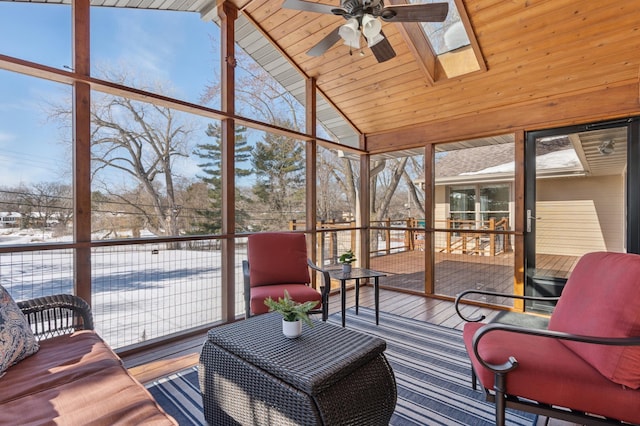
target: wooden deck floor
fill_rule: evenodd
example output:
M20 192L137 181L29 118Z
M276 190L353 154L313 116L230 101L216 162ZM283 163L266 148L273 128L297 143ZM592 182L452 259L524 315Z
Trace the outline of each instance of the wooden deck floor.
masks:
M203 334L175 343L150 350L123 358L125 365L137 379L144 383L185 368L197 364L201 346L206 336ZM457 315L452 302L419 296L388 290L380 290L380 310L391 313L448 327L461 329L463 323ZM360 291L360 306L374 308L373 290L372 286L363 286ZM331 296L329 307L330 314L340 312L340 295L336 294ZM355 305L355 295L353 290L347 290L347 307ZM462 311L470 315L477 312L480 308L472 306L466 306ZM490 317L498 312L487 309L481 309Z
M457 254L436 253L434 269L435 286L435 293L439 295L454 297L462 291L471 288L509 293L513 291L514 275L514 256L511 252L493 256L476 256ZM380 279L381 286L414 291L423 292L425 287L425 280L424 267L425 259L424 252L418 251L410 251L371 258L371 269L384 272L389 275ZM573 269L579 257L573 256L547 255L537 255L537 275L549 276L566 278ZM490 303L509 305L511 301L505 300L494 300Z

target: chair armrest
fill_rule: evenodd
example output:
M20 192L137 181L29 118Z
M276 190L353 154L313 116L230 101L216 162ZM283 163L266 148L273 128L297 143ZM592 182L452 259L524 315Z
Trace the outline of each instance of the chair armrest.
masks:
M326 293L328 295L330 291L330 287L331 279L329 273L325 270L316 265L311 259L308 259L307 262L309 267L314 270L321 273L323 277L322 282L324 283L321 287L321 293L325 294Z
M93 330L94 326L91 309L87 302L77 296L66 294L46 296L18 302L16 303L25 315L36 337L40 340L65 334L69 334L78 330Z
M483 315L472 318L465 317L460 310L459 305L467 295L474 294L502 297L515 299L540 301L557 302L560 297L530 296L518 295L514 294L470 289L471 290L466 290L456 296L455 307L456 312L461 319L467 322L479 322L487 318Z
M245 315L245 319L247 319L251 316L250 307L250 279L249 264L247 260L242 260L243 279L244 287Z
M492 323L479 328L475 333L472 339L472 343L475 356L483 366L495 373L505 373L515 369L518 365L517 359L513 356L508 356L504 363L499 365L489 363L481 357L478 350L478 346L481 339L490 332L501 331L558 339L595 344L614 346L640 346L640 336L636 337L614 338L579 335L556 331L527 328L504 324Z
M328 317L328 309L329 299L331 288L331 279L328 271L325 270L316 265L311 259L307 259L308 266L312 269L322 274L322 284L320 289L322 300L322 311L323 321L326 321Z

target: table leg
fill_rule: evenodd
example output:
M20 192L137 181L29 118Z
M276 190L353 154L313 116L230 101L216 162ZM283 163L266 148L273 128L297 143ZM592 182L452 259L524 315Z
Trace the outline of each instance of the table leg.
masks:
M356 315L358 315L359 299L359 295L360 279L358 278L356 279L355 288L355 292L356 290L355 297L355 311Z
M345 323L346 305L346 280L341 280L341 298L342 318L342 327L345 327Z
M375 305L376 325L380 324L379 323L379 278L375 276L374 281L374 291Z

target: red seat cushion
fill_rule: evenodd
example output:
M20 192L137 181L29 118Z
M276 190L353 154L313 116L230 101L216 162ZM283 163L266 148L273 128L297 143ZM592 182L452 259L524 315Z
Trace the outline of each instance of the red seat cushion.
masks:
M620 253L597 252L584 255L579 261L565 286L561 297L550 320L549 329L580 335L604 337L629 337L640 336L640 255ZM568 341L560 342L577 354L610 380L634 389L640 388L640 346L629 347L597 345Z
M316 301L319 303L313 308L318 310L321 306L321 294L314 289L306 285L300 284L282 284L280 285L273 285L252 287L251 292L251 297L250 301L251 311L255 314L260 314L268 312L268 307L264 304L264 300L269 297L275 300L284 297L284 292L286 289L291 298L295 301L302 303L308 301Z
M260 233L249 236L248 241L248 257L250 272L250 287L278 284L307 284L311 282L307 261L306 239L304 234L282 233Z
M607 379L588 363L556 339L498 331L487 333L480 341L479 355L488 362L494 364L501 364L507 361L509 356L514 356L520 365L516 369L508 373L506 381L507 393L545 403L571 408L618 419L640 425L640 391L626 388ZM484 387L494 389L494 374L480 364L474 355L472 344L473 335L484 323L466 323L464 327L464 342L471 359L472 365Z
M85 330L40 341L40 351L11 368L0 381L0 425L42 425L46 424L79 425L177 425L174 419L167 415L150 394L127 370L120 359L104 341L93 331Z

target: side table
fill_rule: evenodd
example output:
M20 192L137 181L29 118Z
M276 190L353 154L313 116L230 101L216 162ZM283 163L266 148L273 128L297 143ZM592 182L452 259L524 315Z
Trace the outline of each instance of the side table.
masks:
M316 320L313 327L303 325L303 334L293 340L282 335L282 316L276 313L268 313L211 329L201 351L199 369L199 378L206 421L212 425L388 425L396 404L397 394L394 374L384 355L387 342L376 337Z
M386 274L378 271L362 268L353 268L350 273L345 273L340 270L327 270L331 278L334 279L339 280L341 284L341 298L342 320L342 327L345 327L346 301L346 281L351 280L355 280L356 291L355 295L356 301L355 306L357 315L358 312L360 279L374 278L374 295L375 307L376 325L379 325L379 277L387 276Z

